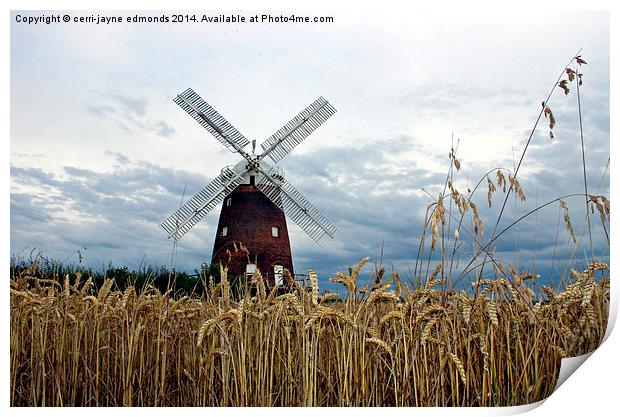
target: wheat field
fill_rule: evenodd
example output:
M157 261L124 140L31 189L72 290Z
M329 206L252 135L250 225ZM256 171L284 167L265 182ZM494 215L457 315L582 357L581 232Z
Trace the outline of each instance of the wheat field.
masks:
M607 265L595 262L584 272L573 272L571 281L559 294L545 286L545 298L537 301L528 283L535 275L519 275L480 282L481 290L473 294L444 288L445 280L438 277L439 266L417 289L403 283L397 273L384 278L379 270L374 288L360 289L357 276L367 257L347 274L338 273L332 280L345 286L348 295L342 301L330 292L319 296L318 280L312 271L309 289L298 286L283 295L259 285L254 294L248 286L235 298L226 280L218 284L211 282L204 297L176 297L151 287L137 295L133 286L117 292L109 279L95 292L90 281L69 283L34 278L25 271L11 280L10 401L13 406L498 406L523 404L541 400L553 391L562 357L583 354L597 347L605 334L609 305L609 278L595 279L596 271L607 271Z

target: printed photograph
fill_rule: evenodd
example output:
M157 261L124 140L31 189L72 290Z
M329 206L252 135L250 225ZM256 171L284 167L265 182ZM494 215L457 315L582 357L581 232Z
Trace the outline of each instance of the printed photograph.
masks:
M11 10L10 15L10 233L10 365L9 402L12 407L494 407L529 405L547 399L556 389L562 360L592 352L602 344L610 317L610 11L498 12L463 14L455 11L207 10Z

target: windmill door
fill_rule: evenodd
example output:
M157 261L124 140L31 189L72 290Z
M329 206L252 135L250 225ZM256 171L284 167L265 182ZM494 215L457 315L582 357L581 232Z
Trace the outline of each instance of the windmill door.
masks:
M283 266L281 265L274 265L274 271L275 285L283 285Z

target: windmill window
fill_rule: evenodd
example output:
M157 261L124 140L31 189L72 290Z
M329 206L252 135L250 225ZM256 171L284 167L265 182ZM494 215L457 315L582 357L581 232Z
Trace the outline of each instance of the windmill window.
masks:
M250 279L252 284L256 284L255 280L254 279L254 273L255 273L257 269L257 265L252 263L250 263L246 265L246 269L245 276Z
M279 237L279 227L275 226L273 226L272 229L272 237L277 237L275 238Z
M246 265L246 274L250 274L251 275L255 273L257 268L257 265L252 263L250 263Z
M232 198L228 198L226 201L226 206L229 207L231 206Z
M221 236L227 236L228 229L225 225L222 229L221 234Z

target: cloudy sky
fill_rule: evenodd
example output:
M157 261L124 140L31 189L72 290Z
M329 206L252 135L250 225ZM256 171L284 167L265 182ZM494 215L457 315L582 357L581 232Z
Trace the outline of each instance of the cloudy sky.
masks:
M289 225L296 272L316 268L323 283L334 273L369 255L378 264L383 246L383 264L406 275L413 274L427 205L443 190L449 163L448 154L454 142L461 167L453 182L463 193L495 166L513 170L545 99L562 69L580 48L587 64L577 69L584 74L580 91L589 193L609 195L609 175L605 171L609 155L609 14L604 12L574 12L468 15L443 11L385 15L315 11L296 14L334 17L334 23L156 24L28 24L16 21L16 16L42 16L43 12L11 12L11 97L10 254L27 257L33 248L54 259L75 262L80 249L87 264L96 268L108 265L170 264L172 244L158 225L178 206L184 192L190 197L219 173L221 168L239 160L171 101L190 85L249 139L256 139L259 144L319 96L325 97L339 111L279 164L288 178L338 229L337 237L320 248L295 225ZM528 201L515 203L511 196L498 230L531 209L562 195L583 192L576 85L572 82L568 96L557 88L549 103L557 122L552 140L544 117L534 135L519 175ZM574 252L579 260L590 250L587 230L577 248L572 242L555 203L531 216L492 245L496 258L524 269L562 272ZM178 243L177 268L191 271L210 257L220 208L205 218ZM485 243L491 234L503 195L494 194L492 209L486 205L486 179L473 198L486 224ZM591 218L595 257L608 259L609 249L597 214ZM578 239L584 223L584 197L566 199ZM467 264L475 247L463 229L455 270ZM154 12L101 12L104 16L162 16ZM263 11L232 12L249 18ZM471 210L464 224L471 231Z

